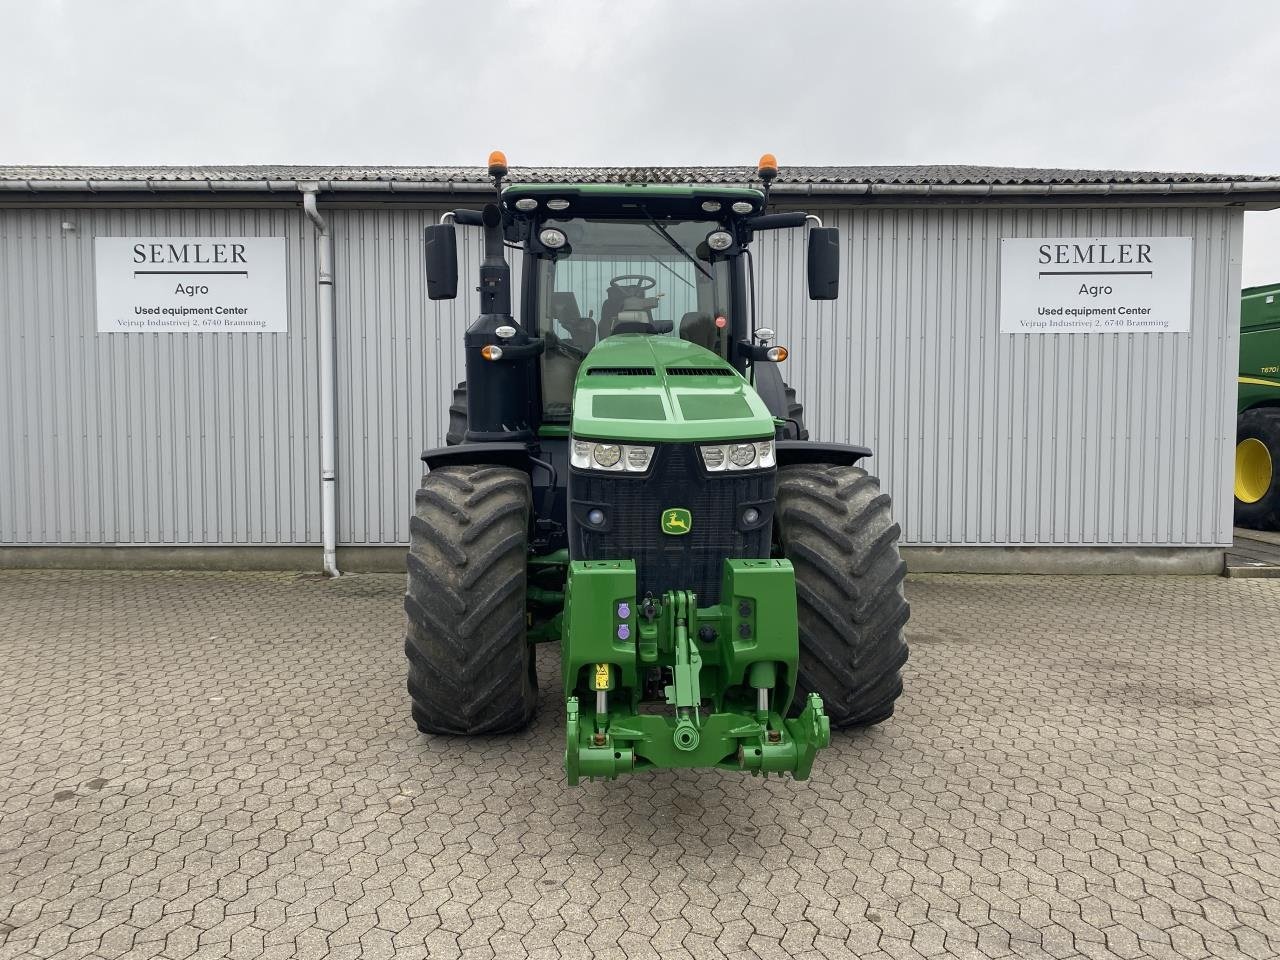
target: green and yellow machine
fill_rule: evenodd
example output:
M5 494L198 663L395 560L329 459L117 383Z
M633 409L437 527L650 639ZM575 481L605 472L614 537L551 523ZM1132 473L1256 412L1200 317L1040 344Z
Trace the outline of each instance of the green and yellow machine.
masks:
M569 783L649 768L717 767L806 778L834 728L875 724L891 716L906 658L904 574L888 497L858 463L871 452L863 447L810 440L799 402L778 371L787 354L754 304L750 244L762 230L807 229L807 286L812 299L836 298L840 266L838 233L806 213L768 213L768 189L778 167L767 154L757 169L761 187L586 183L508 184L505 157L490 158L495 198L481 210L454 210L426 231L427 289L432 300L457 296L457 226L477 227L484 239L479 266L480 315L464 334L467 379L454 392L446 446L422 454L428 470L416 495L408 567L406 654L413 718L424 733L499 735L528 725L537 706L535 644L559 640L566 725L565 770ZM514 312L508 248L522 257L518 311Z
M1235 521L1238 526L1264 530L1280 530L1280 283L1243 289L1242 294L1237 433L1235 460Z

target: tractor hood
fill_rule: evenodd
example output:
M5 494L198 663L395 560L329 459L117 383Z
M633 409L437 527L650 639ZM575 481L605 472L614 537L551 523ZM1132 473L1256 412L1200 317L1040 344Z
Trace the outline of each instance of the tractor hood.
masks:
M701 346L670 336L643 334L619 334L604 339L588 354L578 370L574 393L572 431L575 437L636 443L719 441L772 438L775 427L772 415L751 385L722 358Z

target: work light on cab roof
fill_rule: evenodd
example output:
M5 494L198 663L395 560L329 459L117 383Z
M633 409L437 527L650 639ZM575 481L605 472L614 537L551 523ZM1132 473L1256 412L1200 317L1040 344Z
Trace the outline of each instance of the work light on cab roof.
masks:
M776 158L765 153L752 185L664 183L509 183L506 157L496 150L488 160L495 193L482 209L453 209L425 233L428 297L451 300L458 293L457 226L482 231L477 315L462 338L467 379L454 390L445 445L422 455L428 467L410 525L407 648L413 721L426 733L493 735L526 726L537 703L534 644L559 640L566 723L564 763L568 782L659 768L712 767L806 778L836 728L886 720L899 693L906 616L896 527L876 481L858 466L867 448L810 440L801 406L779 371L787 349L775 344L775 322L751 297L751 244L765 230L806 229L808 290L812 299L835 299L839 282L839 236L811 214L769 211L769 189L779 173ZM521 256L521 284L513 291L507 250Z

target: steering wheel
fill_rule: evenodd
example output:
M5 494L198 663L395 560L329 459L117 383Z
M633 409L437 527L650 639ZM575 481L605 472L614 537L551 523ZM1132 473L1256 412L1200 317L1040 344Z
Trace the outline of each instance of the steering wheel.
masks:
M621 286L620 281L634 281L634 283L627 285L637 286L641 292L652 289L657 286L657 280L651 276L638 274L624 274L612 278L610 281L610 286Z

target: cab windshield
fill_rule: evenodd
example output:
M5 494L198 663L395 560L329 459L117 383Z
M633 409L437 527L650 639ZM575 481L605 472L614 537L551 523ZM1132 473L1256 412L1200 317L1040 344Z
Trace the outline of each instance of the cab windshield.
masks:
M568 243L554 258L537 261L537 328L548 344L542 358L544 421L567 422L571 411L573 385L579 365L590 349L603 338L626 333L646 333L680 337L728 359L732 329L729 262L722 258L712 261L705 237L721 227L712 221L597 220L585 219L543 221L540 229L551 227L564 232Z

